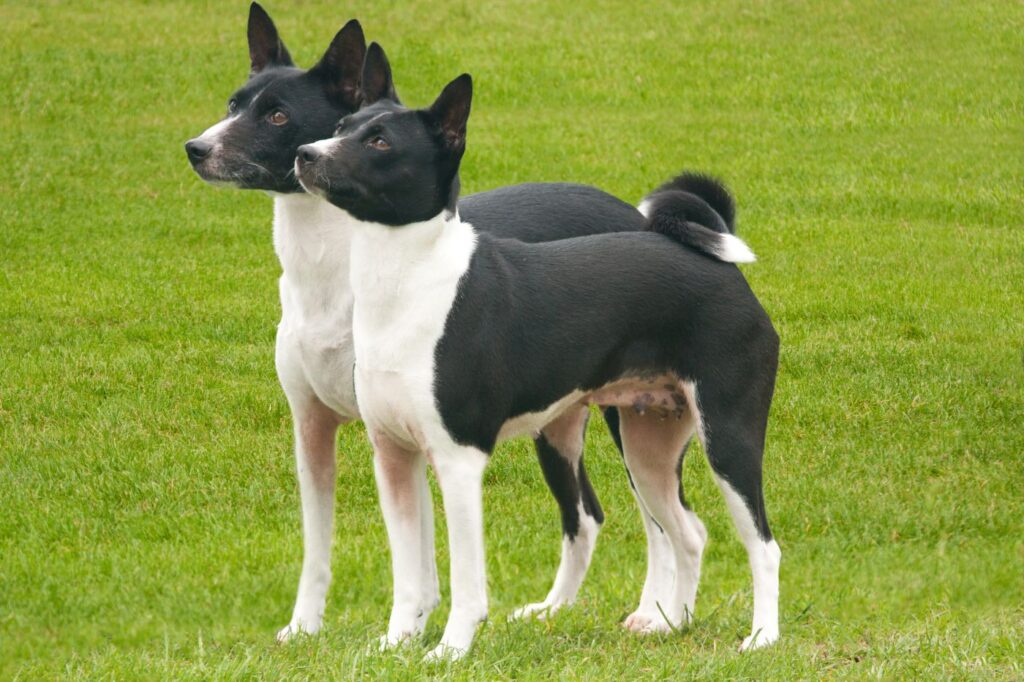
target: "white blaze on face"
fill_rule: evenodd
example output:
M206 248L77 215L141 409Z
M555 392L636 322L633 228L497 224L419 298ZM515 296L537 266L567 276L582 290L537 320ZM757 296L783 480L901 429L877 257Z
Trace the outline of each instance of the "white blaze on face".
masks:
M221 143L221 139L225 133L237 119L239 115L235 115L224 119L209 128L200 135L197 140L212 144L216 153Z
M322 169L319 170L308 168L304 177L298 157L296 157L294 164L295 175L302 187L311 194L321 196L323 195L323 188L313 184L318 177L326 181L326 177ZM329 138L312 143L306 146L313 148L325 157L329 157L336 146L345 138L340 137L338 138Z

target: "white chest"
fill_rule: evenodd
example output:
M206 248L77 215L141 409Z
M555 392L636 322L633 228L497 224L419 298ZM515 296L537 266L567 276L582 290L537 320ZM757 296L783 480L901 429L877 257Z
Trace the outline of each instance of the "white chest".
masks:
M355 394L353 371L355 356L352 337L353 296L349 282L349 270L352 226L350 217L321 200L305 195L288 195L275 198L274 244L283 269L279 284L282 312L277 341L277 362L279 377L291 400L302 399L310 392L343 417L354 419L359 417Z
M435 365L434 356L457 292L459 280L468 267L476 242L472 227L455 219L448 221L439 216L431 221L399 227L362 224L353 237L351 282L355 301L353 327L356 355L356 388L362 415L369 428L376 429L409 446L425 446L424 438L442 427L434 396Z

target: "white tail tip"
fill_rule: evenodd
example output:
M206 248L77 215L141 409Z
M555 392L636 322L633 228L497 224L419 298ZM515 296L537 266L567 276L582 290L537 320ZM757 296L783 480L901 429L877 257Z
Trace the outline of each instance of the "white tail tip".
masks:
M739 263L750 263L756 261L756 256L750 248L739 238L734 235L728 234L722 234L720 243L716 249L716 255L722 260L726 262Z

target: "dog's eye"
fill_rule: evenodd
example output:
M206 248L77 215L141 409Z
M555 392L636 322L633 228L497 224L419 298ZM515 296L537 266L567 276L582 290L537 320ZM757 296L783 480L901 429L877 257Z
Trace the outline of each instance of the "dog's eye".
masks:
M280 110L274 110L268 117L268 121L272 124L276 126L280 126L286 124L289 120L287 114Z
M236 99L231 99L228 103L228 113L233 114L237 111L238 107L238 103Z
M390 145L383 137L379 136L375 136L368 141L367 144L370 147L381 151L390 149Z

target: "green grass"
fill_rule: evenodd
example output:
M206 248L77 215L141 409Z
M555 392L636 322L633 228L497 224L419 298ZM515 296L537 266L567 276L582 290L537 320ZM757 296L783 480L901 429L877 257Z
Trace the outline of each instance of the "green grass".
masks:
M419 658L439 638L446 611L434 614L424 644L399 653L373 653L390 605L388 556L362 427L342 429L333 585L322 636L281 647L272 636L288 620L300 564L300 523L287 408L273 371L277 265L270 244L270 201L262 194L214 190L192 175L180 144L215 121L247 70L244 3L3 3L0 7L0 151L5 162L0 185L0 678L400 677L433 674L464 678L1021 678L1024 674L1024 231L1024 6L1018 3L580 2L407 3L403 2L269 4L294 57L309 65L352 15L387 47L405 100L423 105L462 70L473 73L478 87L462 181L469 192L531 179L593 183L631 201L684 166L719 173L738 195L741 232L762 260L744 269L783 338L782 360L766 455L768 511L783 550L781 642L771 649L742 656L735 651L750 624L751 592L745 557L699 450L685 464L686 489L710 530L695 626L680 635L638 639L616 625L636 604L644 572L643 534L618 457L597 420L589 436L588 465L609 517L578 605L547 622L505 623L512 608L545 595L557 562L558 518L527 442L503 445L487 473L485 500L492 616L467 661L430 669Z

